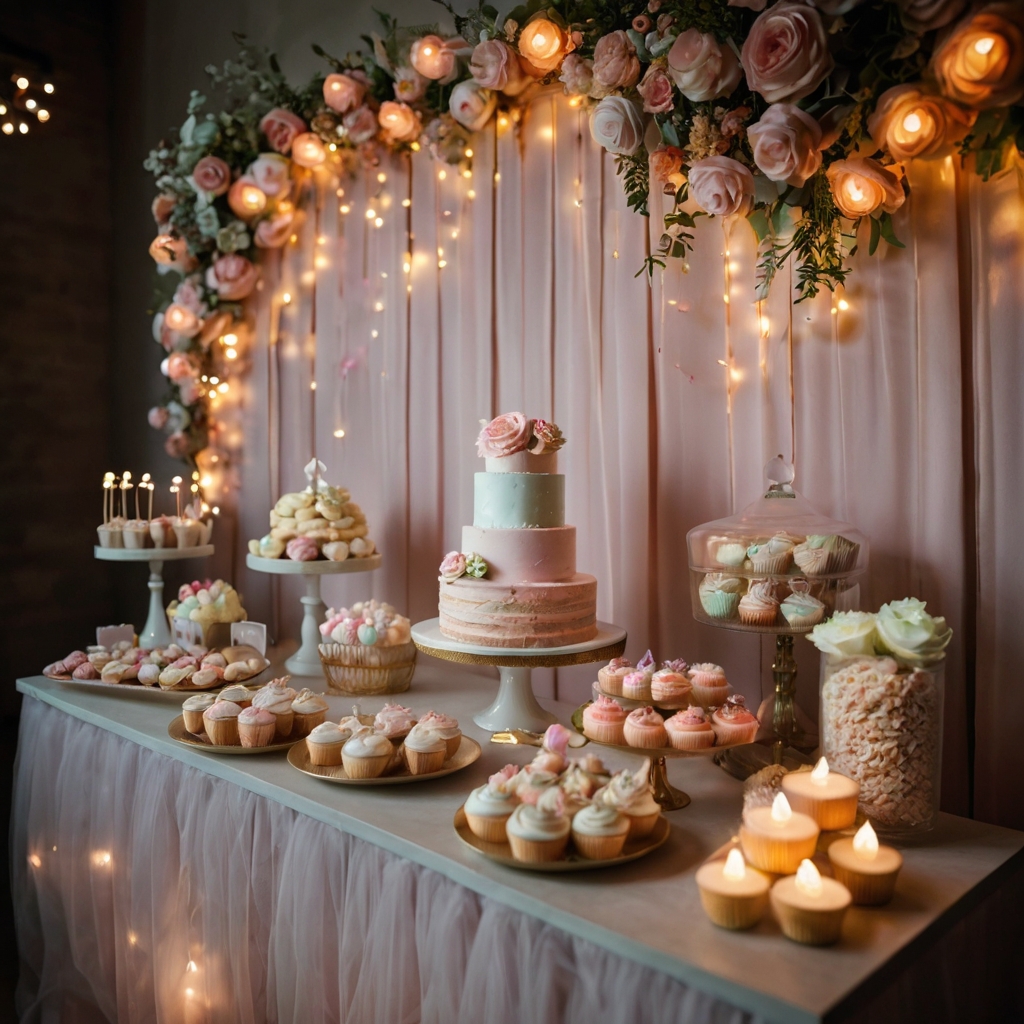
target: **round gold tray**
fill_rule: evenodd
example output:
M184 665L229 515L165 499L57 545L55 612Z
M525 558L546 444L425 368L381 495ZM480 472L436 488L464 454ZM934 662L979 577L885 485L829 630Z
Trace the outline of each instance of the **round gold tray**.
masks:
M670 824L663 816L659 817L651 833L642 839L627 840L621 854L614 858L600 860L583 858L571 848L560 860L535 863L519 861L513 857L508 843L493 843L482 840L470 830L463 806L456 813L453 824L457 835L464 844L487 858L510 867L530 871L553 872L583 871L615 866L641 858L664 844L670 835Z
M213 745L205 733L198 736L193 735L186 730L183 716L179 715L168 725L168 734L171 738L188 747L206 752L219 754L238 755L261 754L286 750L298 743L299 739L293 739L260 747L246 747L239 745Z
M460 746L455 755L448 759L440 770L432 773L413 775L403 763L401 768L392 770L388 773L374 778L352 779L347 776L343 765L333 766L315 766L310 761L305 742L298 743L289 751L288 761L293 767L307 775L329 782L357 786L390 785L421 782L439 778L464 769L480 758L482 749L477 741L463 735Z

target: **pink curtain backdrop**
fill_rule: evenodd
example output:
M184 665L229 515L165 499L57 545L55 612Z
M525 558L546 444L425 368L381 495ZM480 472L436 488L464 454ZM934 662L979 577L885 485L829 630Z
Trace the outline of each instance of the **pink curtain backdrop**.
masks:
M796 304L792 273L783 272L766 303L754 303L755 240L746 223L701 219L688 268L634 276L658 238L660 219L640 219L626 207L612 157L591 142L585 114L553 94L532 104L519 132L478 137L471 178L425 154L336 182L323 174L296 243L267 263L256 307L253 365L242 399L243 460L238 474L236 545L221 571L233 573L253 617L267 620L278 637L298 636L300 584L244 570L245 540L266 533L268 509L281 491L299 488L313 449L365 510L385 565L371 577L325 578L325 600L338 603L376 595L418 619L436 616L436 567L470 518L479 420L513 409L556 420L566 434L567 520L578 527L579 567L599 578L599 616L629 629L628 654L718 661L752 704L770 691L771 642L698 625L691 616L685 543L688 528L740 509L759 494L764 463L778 452L796 461L796 486L823 512L856 523L871 539L871 569L862 589L862 608L914 594L947 618L957 634L948 656L943 805L967 814L971 788L969 700L976 700L977 736L974 787L979 817L1024 827L1024 803L1014 782L1024 771L1024 748L1016 741L1024 705L1015 677L1021 640L1012 614L1024 567L1012 530L1022 501L1018 450L1024 416L1017 396L1024 251L1021 178L1015 171L983 185L948 159L910 165L913 193L895 220L906 249L857 254L845 293ZM535 672L537 692L584 699L593 669ZM817 714L818 652L799 639L800 704Z

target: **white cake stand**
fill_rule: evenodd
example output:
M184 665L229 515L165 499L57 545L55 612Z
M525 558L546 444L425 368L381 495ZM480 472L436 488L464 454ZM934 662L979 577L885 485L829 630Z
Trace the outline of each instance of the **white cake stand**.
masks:
M627 635L625 630L612 624L597 622L598 632L595 638L587 642L553 648L499 648L460 643L441 634L438 618L421 621L412 627L412 638L417 648L424 653L442 659L462 663L498 666L500 675L498 694L489 708L473 716L476 724L491 732L514 729L541 732L558 719L540 706L532 690L532 668L537 667L557 667L609 660L622 654L625 648Z
M301 645L298 651L284 663L289 673L296 676L321 676L323 671L317 647L322 639L319 630L326 608L321 597L321 577L326 574L369 572L380 567L383 558L378 553L365 558L348 558L343 561L319 560L297 561L286 558L275 559L256 556L249 553L245 562L250 569L274 575L303 575L306 581L306 594L300 598L304 611L301 629Z
M206 558L213 555L215 549L212 543L204 546L164 548L143 548L137 549L94 546L94 557L100 560L116 562L148 562L150 571L148 586L150 592L148 616L143 630L139 636L140 646L150 649L169 645L172 639L163 600L163 585L162 571L164 562Z

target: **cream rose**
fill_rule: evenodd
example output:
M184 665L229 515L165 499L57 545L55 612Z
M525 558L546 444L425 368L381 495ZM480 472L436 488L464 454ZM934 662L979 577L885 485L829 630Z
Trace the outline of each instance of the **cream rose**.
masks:
M818 121L790 102L771 105L758 122L748 127L747 134L751 143L755 165L772 181L783 182L799 187L817 172L823 160L819 149L822 133Z
M162 233L155 238L149 248L149 253L156 263L166 266L172 266L184 273L188 273L194 266L196 261L188 251L187 242L182 238L166 233Z
M916 158L929 158L942 155L950 144L963 138L976 120L976 113L965 109L936 94L928 92L920 85L905 84L888 89L880 96L875 110L869 118L867 124L870 135L878 148L887 150L898 161Z
M290 161L285 157L275 153L261 153L250 165L246 173L249 178L267 195L276 199L280 199L287 195L290 188Z
M694 102L702 102L729 95L742 80L742 70L734 52L728 44L720 44L711 34L704 34L695 29L690 29L678 35L668 54L668 73L684 96Z
M912 31L919 33L937 29L948 24L961 13L966 4L966 0L895 0L899 10L901 20L904 26Z
M245 298L253 291L258 275L257 269L247 257L236 254L220 256L207 270L206 279L206 286L216 292L220 299L228 301L237 301Z
M441 578L447 582L451 582L462 577L466 573L467 565L467 560L465 555L457 551L452 551L445 555L439 568L439 574Z
M665 113L671 111L675 104L672 81L662 65L652 64L648 69L638 86L638 91L643 101L643 108L646 113Z
M532 424L520 411L499 415L482 428L477 440L477 456L496 458L511 455L526 449L532 435Z
M446 46L444 41L438 35L428 35L413 43L410 49L409 62L418 73L431 80L445 79L455 70L456 54Z
M429 81L412 67L405 66L396 69L393 89L397 100L406 103L413 103L421 99L425 94Z
M593 78L607 91L628 87L636 83L639 77L640 67L636 49L624 30L618 30L601 37L595 45L593 60Z
M563 61L559 77L565 86L565 94L570 95L589 95L593 85L593 62L583 58L577 54L571 53Z
M878 645L884 652L891 654L904 665L918 667L934 664L944 658L946 649L952 638L952 631L943 617L933 617L926 612L926 604L915 597L883 605L879 611L876 622Z
M851 219L856 219L874 213L880 209L889 213L895 212L904 202L905 196L900 180L893 172L881 166L877 161L863 158L852 158L834 162L826 170L836 204L843 215Z
M198 161L193 170L192 177L198 189L216 196L221 195L228 191L231 183L231 170L225 161L209 154Z
M770 103L799 100L814 91L832 70L834 63L828 48L828 38L819 14L815 9L793 0L782 0L757 17L741 50L741 60L749 87Z
M644 132L644 120L640 106L633 101L619 96L608 96L600 101L591 115L590 126L592 137L605 149L618 155L631 155L637 151L642 143Z
M259 124L260 129L268 139L272 148L279 153L287 153L290 149L295 136L306 130L306 124L302 119L293 113L283 108L276 108L265 114Z
M376 115L372 109L367 106L363 106L343 116L343 124L351 141L358 145L369 141L377 134L379 126Z
M656 182L662 183L667 182L675 175L680 173L682 167L683 151L675 147L663 146L650 153L649 162L651 178Z
M497 39L490 39L482 42L474 48L469 67L476 84L482 88L499 91L511 96L517 95L529 84L530 79L522 69L515 51L506 43Z
M851 612L837 612L827 621L816 625L807 637L821 652L839 657L848 657L871 656L875 654L876 617L873 613L853 611Z
M690 167L688 175L690 194L699 207L708 214L719 216L748 213L752 205L754 193L754 177L746 166L727 156L711 156L696 162Z
M295 215L291 209L279 210L257 224L254 234L254 242L257 247L265 249L279 248L286 243L292 232Z
M468 129L478 131L484 128L495 108L497 100L496 95L490 90L479 87L474 81L467 80L457 84L452 91L449 102L449 109L455 120Z
M416 140L423 129L418 116L413 109L406 104L392 101L386 101L381 105L378 115L378 120L387 138L395 142L408 142Z
M341 73L331 73L325 79L323 85L323 98L328 107L337 112L343 114L360 106L363 102L366 92L366 87L364 83L347 74Z
M933 53L931 67L941 92L951 100L975 109L986 109L1013 104L1024 96L1024 8L1019 2L990 4L961 22Z

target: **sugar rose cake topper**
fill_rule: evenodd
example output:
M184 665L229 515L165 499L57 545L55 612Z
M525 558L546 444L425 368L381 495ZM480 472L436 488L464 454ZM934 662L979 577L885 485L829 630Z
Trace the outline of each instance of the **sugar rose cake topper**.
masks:
M538 455L546 452L556 452L564 445L566 440L557 425L541 419L527 419L521 411L502 414L483 425L477 440L477 455L483 458L503 458L525 450Z

